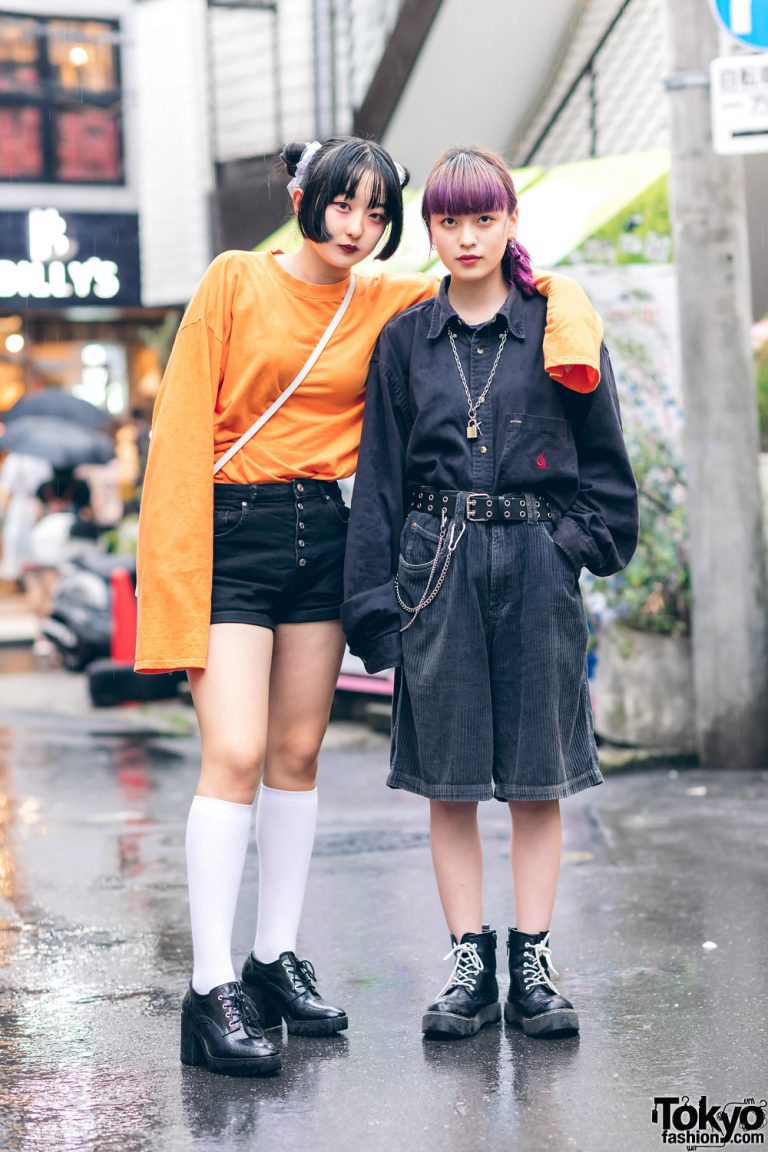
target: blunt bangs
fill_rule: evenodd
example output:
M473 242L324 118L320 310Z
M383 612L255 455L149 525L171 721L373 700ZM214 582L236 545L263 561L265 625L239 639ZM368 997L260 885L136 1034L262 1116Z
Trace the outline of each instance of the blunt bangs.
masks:
M386 215L389 227L384 247L375 257L384 261L394 254L401 240L403 221L402 192L396 168L386 151L377 143L355 138L329 140L317 154L309 170L298 214L298 226L303 236L317 243L325 242L330 238L325 228L325 212L329 204L338 196L353 198L356 194L361 181L370 175L372 182L369 208L380 207Z
M517 202L511 179L490 161L479 151L470 149L449 151L437 162L427 178L422 201L422 216L428 231L431 216L459 216L494 211L513 212Z

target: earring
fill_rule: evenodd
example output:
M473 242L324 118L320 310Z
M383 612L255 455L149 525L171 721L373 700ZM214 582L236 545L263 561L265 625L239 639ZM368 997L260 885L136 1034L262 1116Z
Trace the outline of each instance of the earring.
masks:
M517 256L519 251L515 236L512 236L509 241L509 248L510 252L513 256Z

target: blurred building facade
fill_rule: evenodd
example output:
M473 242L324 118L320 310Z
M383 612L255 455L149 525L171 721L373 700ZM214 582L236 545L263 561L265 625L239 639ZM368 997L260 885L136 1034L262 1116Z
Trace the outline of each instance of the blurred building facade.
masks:
M223 249L253 247L288 216L285 175L276 158L284 142L354 132L382 139L419 185L439 150L456 143L481 143L504 153L513 165L551 165L668 145L664 0L484 0L468 6L464 0L58 0L7 0L0 12L0 411L22 387L59 382L115 412L151 405L176 321L211 257ZM755 304L768 309L768 265L762 221L765 157L748 160Z
M439 6L439 0L135 0L10 0L0 4L0 413L25 390L57 384L121 415L133 409L151 407L177 319L211 257L220 249L253 246L286 218L285 174L275 163L284 142L350 132L393 35L406 73Z
M666 7L675 0L541 0L537 3L506 3L502 0L484 0L469 12L462 0L443 0L390 119L377 132L394 154L421 179L436 153L454 143L480 143L502 152L513 166L554 165L669 147L667 79L668 75ZM744 156L754 315L756 319L768 312L768 235L764 223L768 189L768 155ZM724 35L723 55L741 50Z
M142 300L139 231L139 138L134 98L136 49L130 0L81 0L53 5L35 0L21 0L0 11L0 410L9 407L24 390L57 384L122 417L142 398L142 380L156 383L158 360L142 333L162 320L164 313L147 313Z
M139 54L137 100L142 143L141 187L144 299L150 305L188 297L211 254L228 248L249 248L274 230L288 215L285 174L276 161L283 144L360 130L359 117L381 64L394 43L405 77L441 4L437 0L144 0L136 5ZM173 60L168 59L168 44L174 44Z

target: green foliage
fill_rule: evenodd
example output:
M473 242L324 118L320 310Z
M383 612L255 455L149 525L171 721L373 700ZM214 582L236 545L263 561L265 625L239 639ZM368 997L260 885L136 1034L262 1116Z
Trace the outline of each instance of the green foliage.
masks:
M632 459L639 490L640 528L637 551L626 571L611 582L606 592L607 600L627 625L641 630L670 635L688 634L690 627L690 581L687 539L687 521L682 470L666 441L649 436L635 442L632 448Z
M138 515L132 514L126 516L114 527L102 535L109 553L125 556L135 556L137 551L138 525Z
M642 340L616 338L613 343L619 354L626 439L638 486L640 523L638 548L626 570L596 585L586 605L594 604L593 613L600 619L618 618L631 628L666 635L688 635L690 628L690 578L687 533L686 488L680 445L681 412L678 404Z
M755 372L761 447L761 451L768 451L768 340L755 351Z
M638 263L672 263L671 227L669 211L669 177L665 174L646 189L611 220L591 235L568 259L566 263L631 264Z
M689 635L691 599L684 469L675 445L676 440L662 418L675 408L645 348L635 341L617 341L622 356L628 443L639 490L640 530L636 554L625 571L602 583L599 614L619 618L631 628L668 635ZM768 450L768 345L767 341L755 350L755 374L762 450Z

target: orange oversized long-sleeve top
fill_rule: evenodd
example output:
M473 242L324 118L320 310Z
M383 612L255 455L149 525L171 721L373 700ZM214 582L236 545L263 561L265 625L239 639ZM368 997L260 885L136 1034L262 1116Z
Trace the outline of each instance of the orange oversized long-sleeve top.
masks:
M213 465L218 458L245 432L296 376L319 341L346 292L347 284L317 285L295 279L283 269L273 254L232 251L218 256L209 267L182 320L155 407L148 464L143 488L138 547L138 627L135 669L155 672L206 667L212 576ZM367 367L383 325L396 313L436 293L440 281L430 276L359 276L351 302L334 336L297 392L216 476L216 483L283 482L297 477L334 481L354 473L361 430ZM537 275L537 289L550 297L544 353L548 373L579 392L597 386L602 325L580 287L565 277Z

